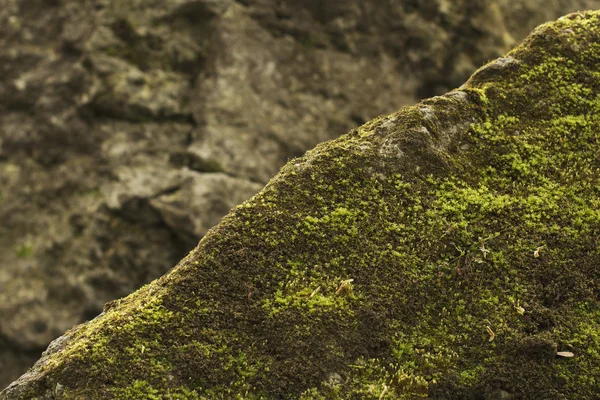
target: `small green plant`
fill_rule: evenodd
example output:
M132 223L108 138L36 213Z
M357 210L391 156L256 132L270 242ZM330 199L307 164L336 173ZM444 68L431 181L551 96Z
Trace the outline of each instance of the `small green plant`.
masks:
M34 253L34 249L32 245L29 243L24 243L16 247L16 256L19 258L28 258L32 257Z

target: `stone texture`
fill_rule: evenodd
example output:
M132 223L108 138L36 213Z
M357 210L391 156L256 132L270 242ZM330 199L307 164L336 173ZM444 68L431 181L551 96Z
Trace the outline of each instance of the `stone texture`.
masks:
M480 68L461 88L373 120L288 162L263 190L225 216L173 270L125 298L107 303L99 317L72 329L52 343L34 367L0 394L0 399L157 398L192 399L238 398L257 399L587 399L596 398L600 379L600 301L599 297L600 173L600 11L572 14L538 28L509 54ZM148 202L164 220L189 225L188 232L203 233L203 225L181 219L177 209L180 194L150 182L146 186L162 193ZM199 200L218 189L202 179L184 187ZM135 175L126 187L135 187L140 180Z
M300 155L319 142L332 139L375 116L459 85L478 65L501 54L538 23L569 11L597 5L597 1L417 1L288 1L258 0L232 1L0 0L0 263L0 387L11 382L33 362L50 341L75 324L98 315L105 302L127 294L167 271L232 207L259 190L288 159Z

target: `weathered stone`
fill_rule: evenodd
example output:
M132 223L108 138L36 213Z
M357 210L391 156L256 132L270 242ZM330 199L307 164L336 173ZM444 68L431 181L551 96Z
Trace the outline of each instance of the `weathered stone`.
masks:
M481 69L460 89L376 119L289 162L262 191L227 215L174 270L125 298L109 303L98 318L74 328L53 344L34 368L0 394L2 400L38 398L143 398L412 399L426 397L437 399L595 399L600 377L600 304L599 300L600 168L598 145L600 134L600 11L573 14L541 26L503 59ZM162 205L177 204L177 198L165 193Z
M35 360L50 341L75 324L96 316L105 302L127 294L169 270L227 210L267 183L284 163L322 141L332 139L367 120L433 94L440 94L461 84L476 67L500 55L538 23L570 11L597 5L597 1L464 0L448 1L350 0L346 1L202 0L95 0L0 0L0 349L0 387L15 379ZM391 138L381 153L402 155L403 142Z

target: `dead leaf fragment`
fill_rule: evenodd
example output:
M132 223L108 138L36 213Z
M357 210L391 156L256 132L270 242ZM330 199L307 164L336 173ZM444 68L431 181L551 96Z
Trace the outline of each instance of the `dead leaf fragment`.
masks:
M557 356L562 357L571 358L575 356L573 352L567 351L560 351L556 353Z
M346 279L348 280L344 280L341 282L339 287L335 293L337 295L344 295L349 296L352 292L353 286L352 288L352 283L355 279Z

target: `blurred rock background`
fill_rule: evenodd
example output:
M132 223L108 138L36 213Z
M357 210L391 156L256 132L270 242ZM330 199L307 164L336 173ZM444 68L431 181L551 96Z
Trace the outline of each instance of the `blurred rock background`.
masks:
M125 295L167 271L230 209L260 190L287 160L374 117L459 86L478 67L506 51L538 24L569 12L598 7L600 0L402 0L127 0L0 0L0 387L4 387L31 366L51 340L73 326L100 313L105 302Z

